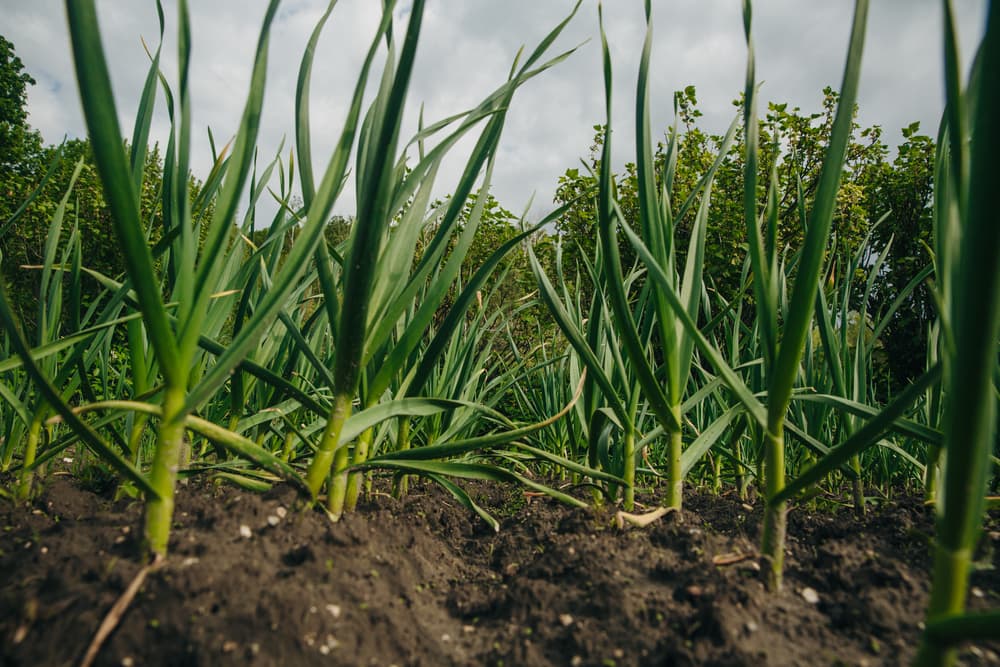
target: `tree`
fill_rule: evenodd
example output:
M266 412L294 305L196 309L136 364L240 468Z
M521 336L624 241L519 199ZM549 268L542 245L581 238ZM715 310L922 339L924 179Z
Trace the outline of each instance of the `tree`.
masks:
M90 142L84 139L72 139L59 146L48 146L40 151L41 162L47 164L58 151L62 155L49 180L22 215L0 239L0 250L3 256L2 270L10 290L14 307L29 330L33 325L37 304L37 270L29 268L41 264L50 219L58 201L64 196L76 164L82 160L83 167L72 192L64 225L64 238L68 238L71 225L79 225L84 266L113 278L120 277L125 271L118 244L114 240L113 225L100 180L94 165ZM150 227L152 242L161 237L160 194L163 164L158 148L154 146L146 155L145 179L140 197L142 216ZM85 278L81 296L84 309L103 292L103 287L95 281ZM38 171L26 182L24 194L12 204L16 208L44 175Z
M26 108L28 86L35 84L35 80L25 71L22 61L17 57L12 43L0 34L0 188L3 195L0 199L0 225L7 220L30 190L29 185L35 181L43 164L42 157L42 141L39 133L31 129L27 121L28 115Z
M868 165L861 178L865 194L863 205L872 219L888 214L886 221L874 234L875 250L880 251L891 241L888 267L882 278L876 298L880 307L888 306L915 276L930 263L929 249L932 243L932 208L935 143L930 137L919 133L920 125L916 122L901 130L904 141L898 146L896 156L891 163L884 161ZM926 369L927 323L933 320L935 313L934 301L929 287L921 284L907 299L905 305L896 312L883 340L894 387L898 388L913 380Z

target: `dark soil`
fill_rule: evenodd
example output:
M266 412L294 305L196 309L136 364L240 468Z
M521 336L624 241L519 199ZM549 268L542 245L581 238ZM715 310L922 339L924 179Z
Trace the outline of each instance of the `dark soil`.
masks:
M334 525L321 513L292 511L296 494L285 487L260 496L233 488L193 483L180 489L169 560L149 576L97 658L97 665L601 665L902 665L912 661L927 597L931 511L911 496L876 505L866 520L858 522L848 508L814 511L802 506L791 510L784 593L766 594L754 556L761 510L728 496L691 495L683 513L668 515L646 528L614 528L612 515L574 509L516 490L474 485L474 496L503 519L499 535L435 486L417 484L404 502L381 496ZM0 664L14 666L77 664L106 613L137 573L141 507L136 503L114 503L77 487L68 477L54 477L31 509L0 505ZM1000 519L995 513L989 520L969 603L975 608L1000 607ZM962 649L964 665L1000 665L1000 642Z

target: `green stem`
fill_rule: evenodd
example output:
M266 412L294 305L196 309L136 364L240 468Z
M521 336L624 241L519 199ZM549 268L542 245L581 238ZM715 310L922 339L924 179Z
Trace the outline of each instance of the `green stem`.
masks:
M941 449L938 445L928 445L927 458L925 466L924 489L925 500L929 502L936 502L938 487L939 475L938 462L940 457Z
M761 552L767 564L767 587L774 593L782 588L782 579L787 516L787 502L773 503L769 501L785 487L785 461L784 452L783 419L775 425L769 426L765 436L765 448L764 481L767 503L764 514Z
M166 557L174 506L174 498L178 467L182 453L185 428L185 416L184 412L185 394L183 387L169 386L165 388L162 410L162 419L157 435L156 447L149 479L150 484L160 497L148 499L146 506L145 527L145 547L150 554L157 557Z
M130 432L128 443L130 460L134 465L139 466L141 455L141 443L145 428L148 421L148 415L142 414L136 414L133 421L133 425Z
M410 424L409 419L404 418L399 421L397 436L397 451L404 451L410 449L411 445L410 440ZM399 474L395 479L393 491L393 498L400 499L408 493L408 477L403 474Z
M862 476L862 469L860 456L856 455L851 458L850 463L851 467L857 475L852 484L853 490L853 497L855 513L860 519L866 515L864 482Z
M337 393L319 447L307 472L306 480L312 499L315 501L330 474L331 468L334 462L334 454L339 450L337 446L344 423L351 412L352 404L352 395L345 393Z
M345 511L348 482L348 474L346 470L350 461L348 446L342 446L336 450L333 462L330 486L327 502L327 507L333 520L338 521Z
M668 484L666 507L681 509L682 505L683 480L682 457L682 434L681 430L669 431L668 443L667 462ZM674 406L673 411L679 422L680 418L679 406Z
M631 512L634 508L635 462L635 432L629 428L625 433L623 441L623 457L624 455L623 477L625 484L624 488L623 509Z
M971 551L967 549L951 549L939 543L936 548L932 590L928 611L928 619L951 614L959 614L965 611L966 593L971 565ZM953 648L929 641L924 637L914 664L918 667L944 667L955 664L958 652Z
M361 481L364 477L364 472L353 472L348 475L346 498L344 510L350 512L355 510L360 493L360 487ZM369 455L374 434L373 429L369 428L360 435L355 447L353 460L353 464L357 465L366 461Z
M712 491L713 495L719 495L722 490L722 456L712 456L713 476L713 480Z
M22 472L16 493L16 500L20 502L27 501L31 496L34 474L27 469L35 463L43 420L44 411L40 408L36 413L29 427Z
M295 436L295 433L289 431L284 438L281 456L281 460L287 463L290 459L293 448Z

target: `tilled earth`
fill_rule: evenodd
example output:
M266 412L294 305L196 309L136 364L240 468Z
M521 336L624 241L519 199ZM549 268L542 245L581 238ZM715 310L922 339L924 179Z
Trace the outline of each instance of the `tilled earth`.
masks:
M875 504L866 520L858 521L849 509L792 508L784 591L774 596L764 591L756 555L761 506L748 506L735 497L691 493L683 512L669 514L646 527L616 527L613 513L580 510L513 489L474 484L471 494L502 519L498 534L435 485L417 483L402 502L380 494L334 525L321 513L295 511L296 493L284 486L262 495L196 481L180 487L169 559L149 575L97 656L96 665L491 665L599 665L904 665L913 659L928 592L929 555L933 529L930 509L906 494ZM0 500L0 665L27 666L78 664L108 611L140 570L138 538L142 514L138 502L113 503L56 475L29 509ZM1000 516L992 514L978 554L970 606L1000 608ZM962 649L963 665L1000 665L1000 641Z

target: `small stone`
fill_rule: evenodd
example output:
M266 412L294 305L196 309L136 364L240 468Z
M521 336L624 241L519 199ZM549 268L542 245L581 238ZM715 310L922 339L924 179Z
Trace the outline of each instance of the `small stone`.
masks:
M613 656L617 659L623 659L625 654L624 650L620 648L616 648L613 652Z
M703 590L700 586L696 585L691 585L685 589L687 594L692 597L699 597L703 594Z
M260 653L260 644L255 642L250 644L250 651L251 655L256 656Z
M583 657L576 655L578 656L573 656L570 663L572 667L580 667L583 663Z
M568 554L571 555L571 556L576 554L576 551L574 547L570 546L567 551Z
M812 587L807 587L801 590L801 595L806 602L813 605L818 604L819 600L819 595Z
M48 548L44 546L42 548L41 546L40 553L43 554L47 554L48 552Z
M744 503L740 506L746 511L753 511L753 506L745 503Z
M319 651L322 655L328 655L330 651L330 648L326 645L325 644L320 646Z
M745 624L745 628L748 633L752 633L758 631L759 627L757 623L753 621L749 621Z
M287 515L287 509L281 506L280 506L276 508L275 513L280 519L284 519Z
M224 653L232 653L238 648L238 644L234 641L228 640L223 643L222 649Z
M125 536L117 536L114 541L115 545L122 544L126 541L126 540Z
M239 533L242 538L247 539L252 538L252 532L249 526L242 524L239 528Z
M269 515L267 518L267 522L269 526L273 527L277 525L280 521L279 517L275 515Z
M68 463L69 464L73 463L73 461L74 459L70 457L65 457L62 459L64 463Z
M452 638L449 634L446 633L441 635L441 641L445 643L450 642Z
M121 663L121 667L134 667L135 663L134 658L126 656L122 659Z
M574 621L572 615L568 614L561 614L559 617L560 623L565 627L572 625Z
M199 559L196 557L186 557L182 562L182 567L189 567L199 562Z
M475 632L476 628L472 625L464 625L462 628L463 632L468 634L471 633Z
M317 613L318 610L316 606L310 606L308 611L309 611L310 614L314 614Z
M327 604L325 608L327 612L328 612L336 619L340 617L341 613L341 608L339 605L331 604Z
M983 598L985 595L984 591L980 588L975 586L970 589L971 596L978 598ZM43 551L44 553L44 548Z
M124 526L120 529L122 533L128 535L131 531L131 527L129 526Z

